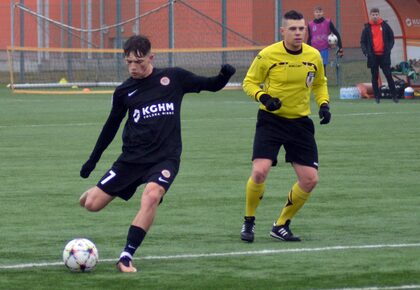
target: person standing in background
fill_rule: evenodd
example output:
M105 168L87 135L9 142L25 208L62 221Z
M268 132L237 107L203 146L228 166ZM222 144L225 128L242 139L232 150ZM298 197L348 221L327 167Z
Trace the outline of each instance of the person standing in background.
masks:
M396 93L395 84L391 71L391 59L390 57L391 51L394 45L394 34L392 28L380 16L379 9L375 7L370 10L369 18L369 22L365 24L361 36L361 40L360 42L363 53L367 58L367 67L371 69L372 81L372 86L374 93L376 103L380 103L380 96L381 96L378 79L379 79L379 67L380 67L387 80L391 95L394 102L398 103L398 97Z
M324 18L324 12L322 6L316 6L314 9L314 19L308 25L308 35L307 44L308 44L319 50L323 60L324 70L326 75L326 65L328 64L329 54L329 49L328 36L332 33L336 36L338 40L337 44L338 48L337 55L341 58L344 54L342 46L341 36L335 27L332 21L328 18Z

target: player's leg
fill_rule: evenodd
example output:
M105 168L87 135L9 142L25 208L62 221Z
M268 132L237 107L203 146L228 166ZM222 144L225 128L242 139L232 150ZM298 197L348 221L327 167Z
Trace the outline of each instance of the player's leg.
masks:
M141 202L141 206L139 211L133 221L132 224L138 227L143 228L147 232L151 226L155 217L158 206L162 199L166 191L162 186L154 182L149 182L146 186L142 194Z
M162 201L165 194L169 189L177 174L179 169L179 161L172 160L168 160L157 164L147 169L143 180L147 182L142 194L140 208L132 222L128 232L126 245L120 256L117 267L121 272L135 272L138 270L132 266L132 259L136 251L140 246L152 224L156 215L158 206Z
M146 186L142 194L140 209L133 220L128 232L126 246L120 256L120 259L117 264L117 268L122 272L135 272L138 270L133 266L132 259L136 250L140 246L152 224L157 211L158 206L165 193L165 189L157 183L151 182L146 185Z
M327 48L328 49L324 49L320 51L321 56L323 61L324 73L325 77L327 74L327 68L329 57L329 49Z
M102 209L110 203L115 197L110 195L106 193L101 189L99 187L95 186L83 193L79 199L79 204L83 207L90 211L94 212L98 211Z

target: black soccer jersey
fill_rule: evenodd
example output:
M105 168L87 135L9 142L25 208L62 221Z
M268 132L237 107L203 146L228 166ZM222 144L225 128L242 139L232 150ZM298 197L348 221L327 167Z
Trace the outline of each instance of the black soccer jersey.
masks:
M115 89L111 112L98 139L97 143L91 157L95 160L99 160L100 156L115 136L122 120L127 114L127 119L122 136L123 142L122 153L118 160L133 163L154 163L166 159L179 159L182 151L180 113L181 115L181 103L185 93L198 92L202 90L217 91L226 85L228 78L220 74L211 78L199 76L181 68L172 68L160 69L154 68L151 75L143 79L130 78Z

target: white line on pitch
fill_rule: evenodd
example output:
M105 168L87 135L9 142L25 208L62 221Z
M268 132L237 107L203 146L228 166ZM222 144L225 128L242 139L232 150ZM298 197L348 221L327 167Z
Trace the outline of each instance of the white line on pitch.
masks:
M307 248L283 249L269 249L253 251L224 252L218 253L185 254L162 256L149 256L134 258L136 260L159 260L182 259L208 258L217 257L262 255L274 254L289 253L319 252L328 251L338 251L353 250L374 249L397 248L420 247L420 243L413 243L411 244L385 244L371 245L349 246L333 246L329 247ZM0 269L18 269L36 267L41 267L61 265L64 263L60 262L45 262L43 263L30 263L10 265L0 265ZM116 258L112 259L100 259L101 262L115 262Z
M374 286L355 288L346 288L328 289L331 290L390 290L409 289L420 289L420 285L399 285L401 286L396 286L378 287Z

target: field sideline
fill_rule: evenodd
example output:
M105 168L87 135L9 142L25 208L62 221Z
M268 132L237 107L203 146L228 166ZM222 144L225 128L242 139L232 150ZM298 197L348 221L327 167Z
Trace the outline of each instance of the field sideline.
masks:
M239 91L192 94L185 96L182 112L183 140L184 148L180 173L159 209L154 225L134 260L140 271L135 275L118 274L113 265L124 243L129 224L138 207L142 187L128 203L117 199L106 209L97 213L89 213L79 207L77 201L80 193L97 181L120 154L121 130L88 180L81 179L78 174L81 166L90 153L109 111L111 98L107 95L12 95L7 89L0 89L0 231L2 239L0 247L0 289L297 289L420 289L420 241L419 212L420 198L418 194L420 167L420 99L402 100L397 104L385 99L379 105L371 100L338 100L338 88L331 87L332 123L321 127L315 106L311 117L315 123L320 159L320 181L311 198L292 222L292 230L304 240L300 243L280 243L267 236L272 223L276 219L294 180L292 169L283 162L284 150L279 154L279 165L270 172L265 196L258 210L255 242L251 244L241 242L239 236L244 208L244 188L251 169L250 159L256 116L257 104ZM94 241L98 248L101 261L92 273L72 274L61 264L61 253L66 241L76 237L86 237Z
M188 254L165 256L147 256L139 258L134 256L133 260L160 260L183 259L194 259L218 257L238 256L257 255L268 255L294 252L295 253L316 252L336 251L355 250L378 249L391 248L389 249L397 248L416 247L420 247L420 243L415 244L388 244L352 246L336 246L320 248L306 248L284 249L268 249L256 251L235 252L217 253ZM31 263L10 265L0 265L0 269L19 269L35 267L45 267L62 265L63 263L61 260L57 262ZM99 262L111 262L115 263L115 258L101 258Z

